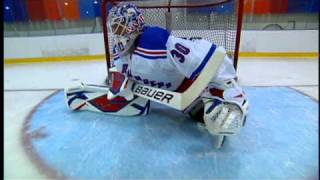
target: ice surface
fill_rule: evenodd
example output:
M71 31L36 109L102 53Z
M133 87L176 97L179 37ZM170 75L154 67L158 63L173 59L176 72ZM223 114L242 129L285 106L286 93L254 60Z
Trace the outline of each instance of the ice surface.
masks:
M218 150L213 149L212 136L198 128L197 124L182 113L154 103L153 108L149 116L139 117L121 117L106 115L86 111L72 113L65 108L63 101L63 92L59 93L50 99L38 109L29 125L28 133L42 131L46 136L42 138L32 139L32 144L35 148L38 156L49 164L51 168L61 172L64 176L74 178L133 179L201 179L223 178L234 179L315 179L318 175L318 139L317 135L318 131L318 104L313 100L289 88L273 88L246 88L250 103L249 116L245 127L239 135L228 139L222 149Z
M107 116L89 112L73 113L66 111L64 103L59 94L51 99L35 113L30 130L33 144L39 157L43 157L50 167L70 177L108 177L112 178L128 176L135 170L139 170L132 177L143 173L147 177L182 177L207 177L211 176L233 179L244 177L251 177L255 179L277 177L284 179L291 177L295 179L309 179L317 176L315 162L318 158L317 150L318 126L314 118L318 119L318 112L316 108L318 103L292 90L285 88L273 89L257 88L264 91L256 91L251 88L246 88L250 99L251 113L246 127L238 136L226 142L226 148L221 152L212 151L212 143L208 134L204 133L196 127L193 122L176 111L159 109L153 109L153 114L140 120L134 119L117 121L111 120ZM35 164L25 152L22 146L22 129L25 119L30 112L45 96L49 95L53 91L42 91L48 89L61 89L68 85L71 80L77 78L89 83L96 84L103 83L105 76L105 62L101 61L32 64L24 65L5 65L4 72L4 167L5 179L43 178L47 174ZM244 86L277 86L296 85L295 88L313 97L318 100L318 60L278 60L240 59L238 66L239 82ZM81 148L73 151L69 147L76 147ZM153 121L155 115L162 117ZM104 159L107 157L117 157L117 159ZM57 118L59 112L65 115ZM135 155L141 155L142 159L138 159ZM117 136L106 136L112 133ZM138 152L139 148L146 151ZM157 172L151 172L157 170L151 166L158 168ZM198 175L201 170L204 175ZM103 143L97 144L98 139ZM65 137L58 137L59 133ZM117 147L122 150L116 152Z

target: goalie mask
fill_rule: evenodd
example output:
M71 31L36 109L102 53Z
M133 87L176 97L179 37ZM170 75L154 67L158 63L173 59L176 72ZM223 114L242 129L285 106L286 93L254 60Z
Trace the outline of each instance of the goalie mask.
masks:
M141 11L135 5L131 4L119 4L111 9L108 18L108 22L107 27L108 25L109 30L112 34L112 38L114 46L113 49L114 53L118 53L122 54L127 52L129 50L137 36L142 32L144 25L144 18Z

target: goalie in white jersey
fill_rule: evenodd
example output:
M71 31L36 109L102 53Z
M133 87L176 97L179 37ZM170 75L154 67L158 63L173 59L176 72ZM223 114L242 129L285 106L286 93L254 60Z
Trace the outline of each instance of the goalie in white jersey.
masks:
M173 36L166 30L159 27L145 26L142 12L134 4L121 4L111 9L108 18L108 27L113 37L112 41L114 42L111 71L113 75L113 80L112 87L107 89L108 93L93 92L85 94L81 89L85 89L84 84L66 89L66 97L69 108L73 110L92 110L109 114L129 116L138 115L148 115L150 104L149 100L137 96L133 96L130 88L127 82L143 84L152 87L178 92L182 92L186 90L199 75L206 66L209 61L214 61L213 57L218 47L214 44L206 40L196 40L192 41ZM235 80L236 76L236 72L233 66L232 59L225 55L222 63L213 77L209 77L211 81L198 98L189 106L183 112L189 113L191 117L203 123L207 130L214 135L232 135L237 133L244 125L247 113L248 103L244 93ZM91 91L87 87L86 92Z

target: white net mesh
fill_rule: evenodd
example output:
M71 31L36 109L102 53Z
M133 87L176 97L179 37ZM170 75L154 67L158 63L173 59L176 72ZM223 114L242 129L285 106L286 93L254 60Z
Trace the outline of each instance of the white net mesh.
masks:
M238 5L240 0L204 0L200 1L196 0L160 0L155 1L149 0L142 0L138 1L113 1L114 5L121 2L129 2L135 4L144 11L145 23L152 26L158 26L168 29L174 36L192 39L198 39L202 38L210 41L220 46L223 46L227 51L230 57L234 59L237 58L237 45L236 41L237 37L238 17ZM109 40L108 46L111 52L112 43L111 40L112 38L108 38ZM110 33L107 34L110 37Z

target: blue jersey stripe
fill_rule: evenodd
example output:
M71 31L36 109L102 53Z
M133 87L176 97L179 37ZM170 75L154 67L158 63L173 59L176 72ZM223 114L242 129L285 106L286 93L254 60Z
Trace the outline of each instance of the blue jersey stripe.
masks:
M212 44L212 45L209 51L206 56L203 60L201 64L199 66L192 74L190 78L191 79L193 80L203 69L207 63L210 59L210 58L213 54L216 48L216 45Z
M167 58L166 54L165 56L149 56L141 54L137 52L132 53L135 54L144 58L152 60L159 59L166 59Z

